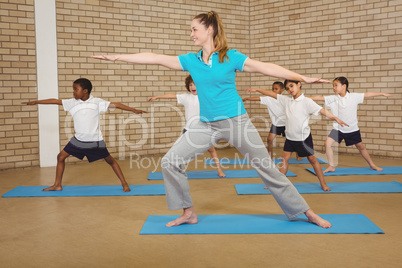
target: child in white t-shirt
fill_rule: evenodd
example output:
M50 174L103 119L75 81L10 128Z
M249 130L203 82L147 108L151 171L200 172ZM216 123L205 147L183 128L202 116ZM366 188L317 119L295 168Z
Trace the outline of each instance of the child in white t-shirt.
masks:
M200 114L199 109L199 102L196 88L191 75L188 75L185 80L185 84L186 88L191 94L169 94L150 97L148 101L152 102L157 99L177 99L178 103L184 105L185 109L185 114L186 124L183 130L183 135L187 130L191 129L191 125L199 121ZM208 150L216 166L219 177L226 177L221 167L217 153L213 146Z
M43 191L62 191L62 181L65 165L65 159L72 155L82 160L86 156L89 162L96 161L100 159L104 159L110 165L121 182L124 192L129 192L130 188L126 181L118 163L109 153L107 149L100 129L99 116L100 112L106 112L111 107L133 112L137 114L146 113L143 111L132 108L118 102L109 102L102 99L91 96L92 86L91 82L85 78L81 78L74 81L73 86L73 92L74 98L65 100L55 99L50 99L31 101L22 103L27 105L46 104L50 104L63 105L64 110L70 112L73 118L74 122L75 135L58 155L57 157L56 176L54 185L50 187L43 189Z
M325 106L329 106L333 114L348 124L348 126L340 126L337 122L333 122L333 128L325 142L326 152L329 164L328 168L323 172L334 172L335 168L332 145L336 142L339 144L344 139L347 146L355 145L360 153L370 166L370 168L381 172L383 169L375 165L371 158L362 141L360 131L358 125L357 112L358 104L363 103L364 98L367 98L381 96L391 97L393 95L386 93L378 93L374 92L360 93L350 93L348 89L349 81L344 77L338 77L333 80L333 90L336 95L326 96L314 96L310 98L316 101L325 101Z
M292 152L297 152L300 157L307 157L315 172L319 180L321 187L324 191L330 191L330 188L326 185L322 169L314 154L313 142L309 125L309 119L311 114L315 114L318 115L320 113L331 119L336 121L341 125L345 125L345 123L323 108L310 99L305 97L301 90L302 85L300 81L285 80L284 84L285 88L292 97L287 97L268 90L258 89L245 89L249 92L258 92L278 100L284 108L286 119L286 124L285 128L286 138L282 159L281 167L280 171L284 174L286 174L288 170L288 163Z
M243 98L243 101L260 101L261 104L266 105L272 122L270 131L267 138L268 149L271 159L273 159L273 142L278 134L286 138L285 131L285 120L286 118L284 112L283 107L278 100L267 96L263 97L249 97ZM281 81L277 81L272 84L272 91L278 94L282 94L284 90L284 85ZM297 161L301 161L301 157L299 157L296 152Z

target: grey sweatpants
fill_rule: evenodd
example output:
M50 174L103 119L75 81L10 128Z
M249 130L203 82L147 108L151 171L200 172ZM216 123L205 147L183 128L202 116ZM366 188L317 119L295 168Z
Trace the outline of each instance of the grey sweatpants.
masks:
M161 162L166 192L166 196L169 209L174 210L191 207L193 205L190 192L188 180L185 170L186 165L198 156L202 154L220 140L224 139L237 148L250 163L259 175L274 197L288 218L294 218L307 211L309 207L293 185L286 176L279 172L272 161L264 145L258 132L252 123L247 114L245 114L232 118L208 123L200 122L194 126L179 138L163 158Z

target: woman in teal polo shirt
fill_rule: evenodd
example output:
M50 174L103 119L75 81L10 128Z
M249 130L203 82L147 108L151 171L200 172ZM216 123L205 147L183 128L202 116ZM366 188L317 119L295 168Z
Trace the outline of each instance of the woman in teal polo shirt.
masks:
M186 174L184 170L186 165L220 140L226 140L237 148L253 166L276 200L288 218L291 219L304 213L310 221L324 228L328 228L332 225L313 212L286 176L279 172L272 161L259 134L248 117L241 98L238 94L235 83L236 71L252 72L280 78L301 81L308 83L323 83L328 81L315 78L306 77L271 63L265 63L250 59L236 50L229 50L221 21L217 13L213 11L196 16L191 23L191 36L195 45L202 48L198 53L189 53L178 57L149 53L92 56L93 58L112 61L121 61L139 64L152 64L161 65L176 70L188 71L193 78L199 96L200 108L200 122L180 137L161 161L165 185L168 208L174 210L183 209L183 215L165 225L170 227L182 224L194 224L198 222L198 218L193 206Z

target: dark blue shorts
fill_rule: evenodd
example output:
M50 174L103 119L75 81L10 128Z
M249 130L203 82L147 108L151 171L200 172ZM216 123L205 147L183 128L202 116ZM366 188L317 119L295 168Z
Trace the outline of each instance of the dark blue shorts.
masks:
M286 137L285 132L285 126L283 126L279 127L272 124L271 126L270 133L272 133L278 135L283 135L281 136Z
M362 142L360 130L354 132L348 133L342 133L341 131L333 129L328 136L329 137L331 138L339 144L343 140L345 140L346 146L350 146Z
M84 156L86 156L89 162L93 162L108 157L110 154L107 149L104 141L86 142L79 141L74 136L64 148L63 150L69 154L81 160L83 160Z
M303 157L314 155L314 152L312 135L310 134L306 140L302 141L293 141L286 139L283 150L287 152L297 152L298 156Z

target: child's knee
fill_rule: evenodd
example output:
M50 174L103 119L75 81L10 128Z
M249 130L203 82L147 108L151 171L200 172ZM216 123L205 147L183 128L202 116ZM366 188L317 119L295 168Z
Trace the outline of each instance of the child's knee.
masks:
M326 140L324 143L325 148L331 148L333 143L331 140Z
M115 159L110 155L109 156L105 158L105 161L110 165L114 164L115 163Z
M310 164L314 165L314 164L318 163L317 158L313 155L309 156L307 158L310 163Z
M325 140L324 145L326 148L331 147L331 146L327 140L326 142Z
M355 143L356 148L361 151L361 150L365 150L365 147L363 143L361 142L356 144Z
M57 161L60 162L64 162L67 157L66 155L61 152L57 155Z
M282 158L282 162L280 163L285 164L287 165L289 162L290 156L285 156L283 154L281 160Z

